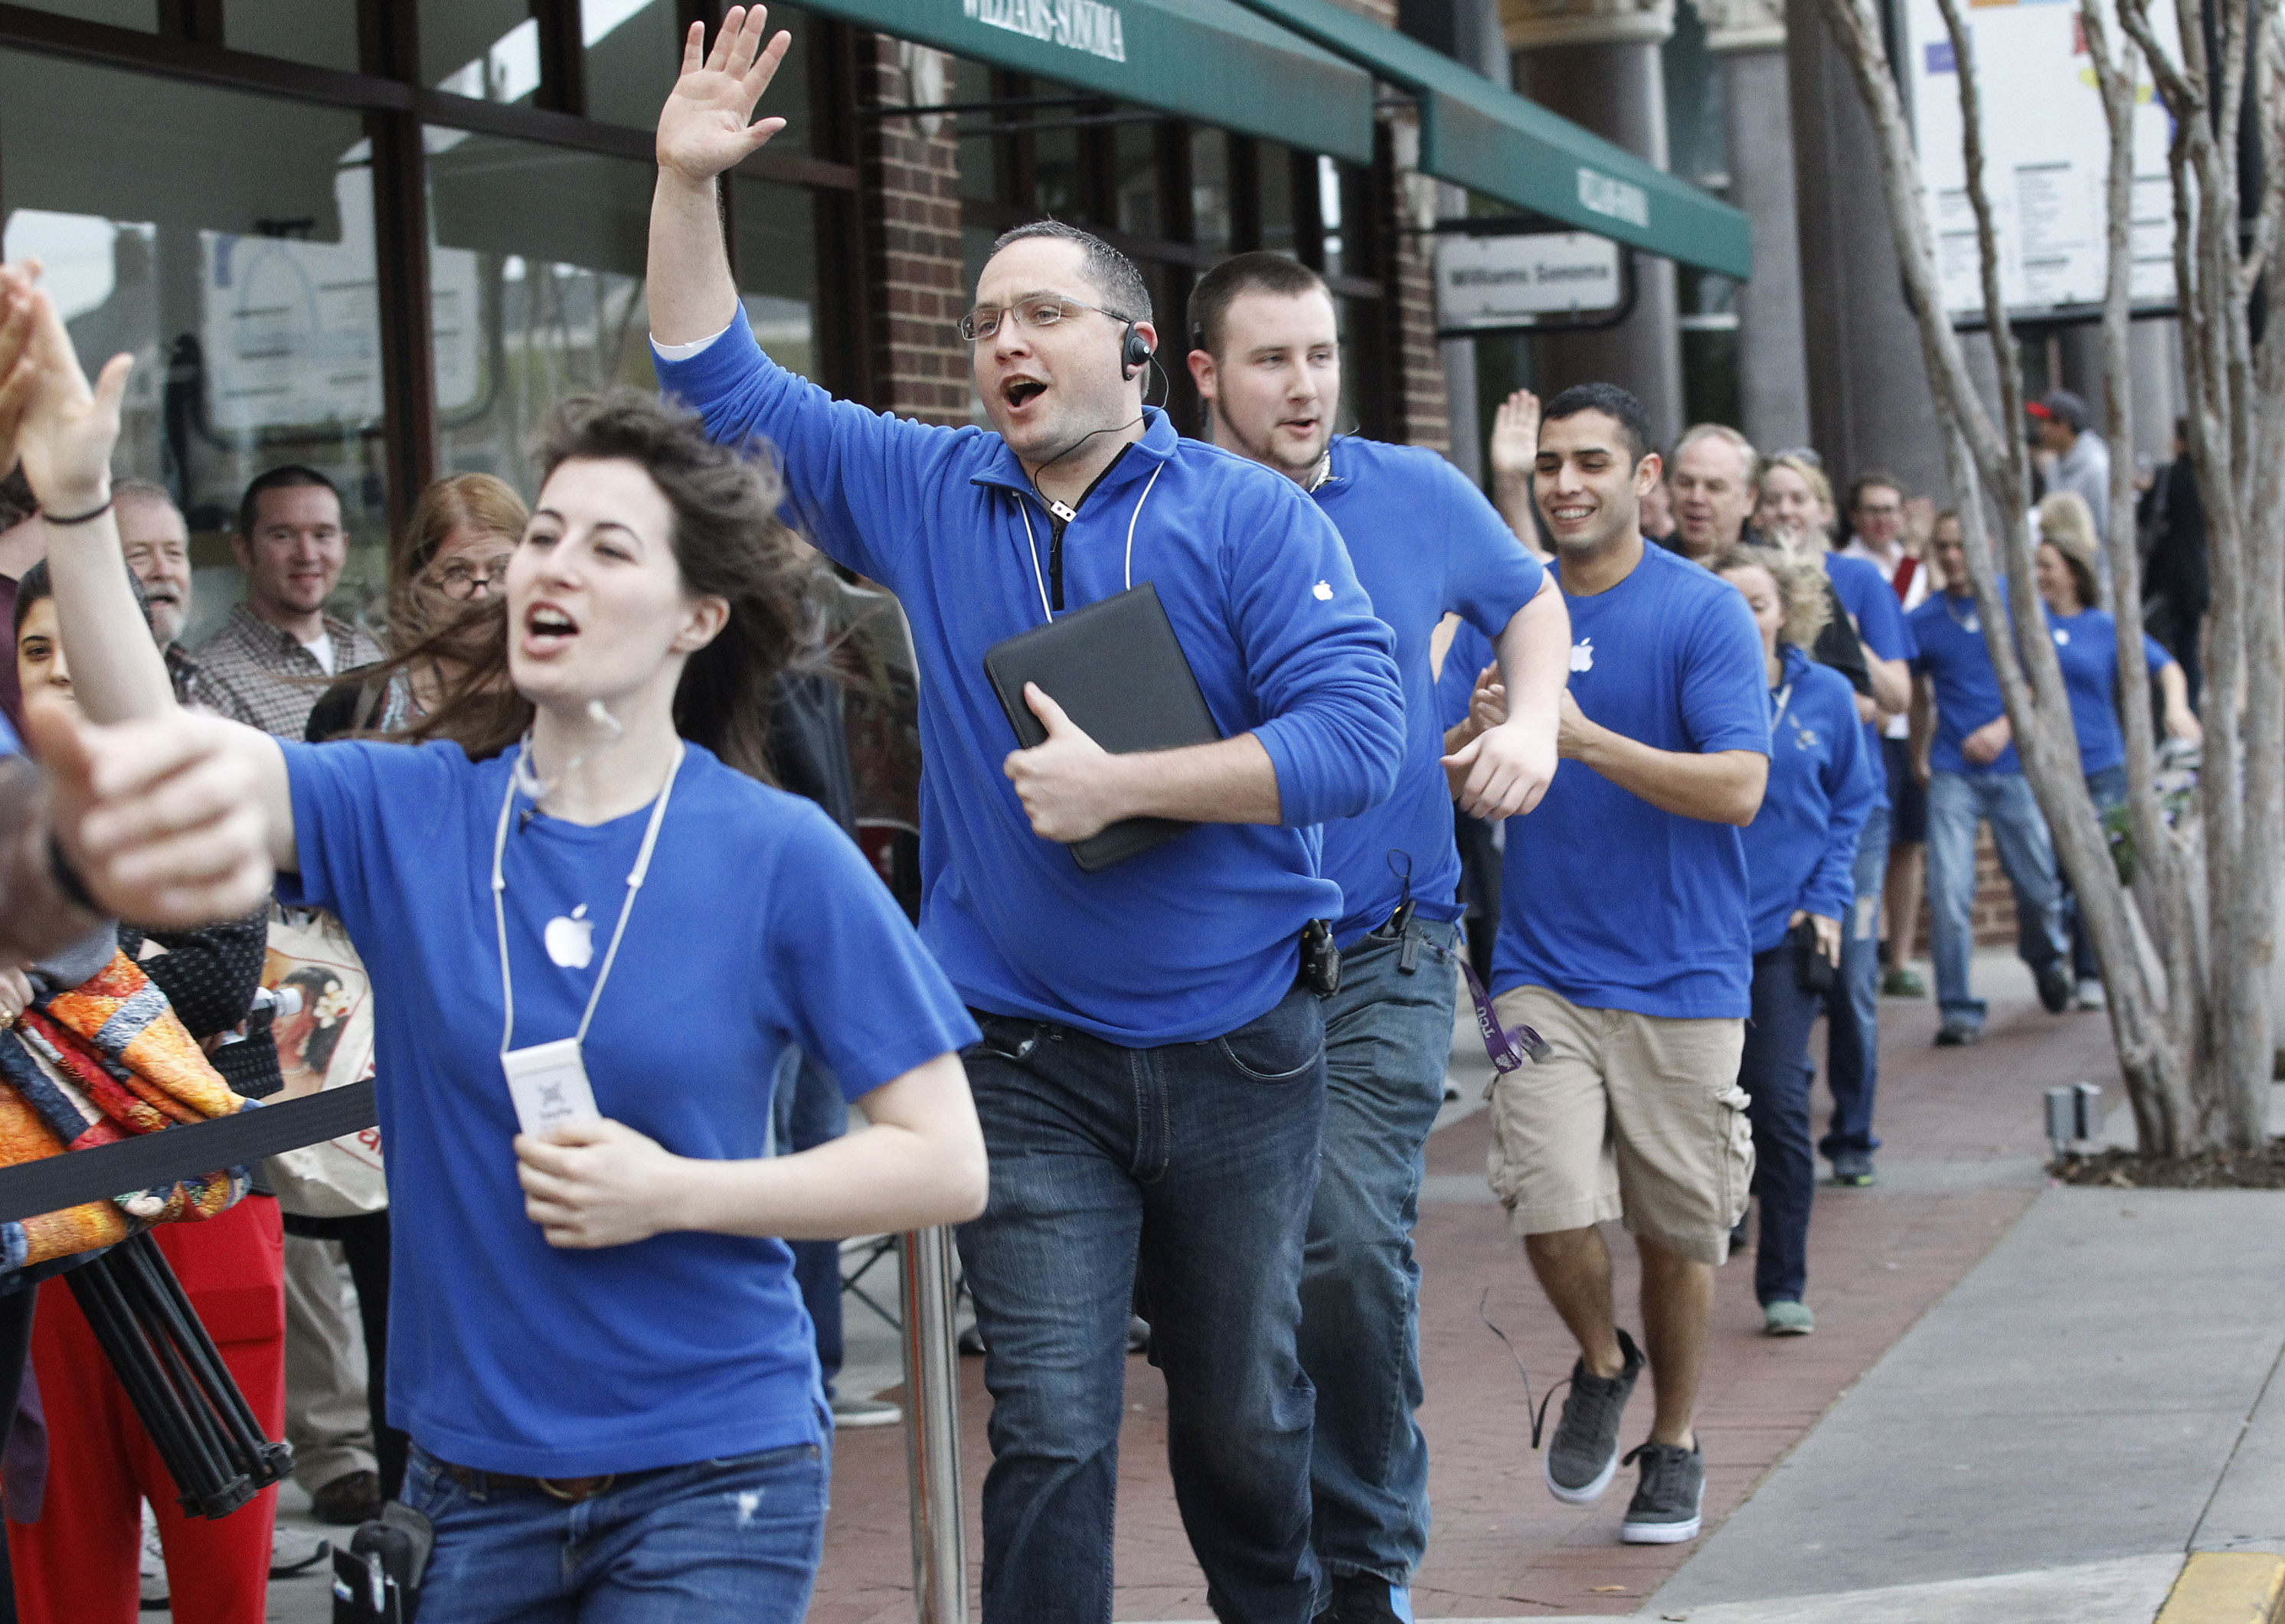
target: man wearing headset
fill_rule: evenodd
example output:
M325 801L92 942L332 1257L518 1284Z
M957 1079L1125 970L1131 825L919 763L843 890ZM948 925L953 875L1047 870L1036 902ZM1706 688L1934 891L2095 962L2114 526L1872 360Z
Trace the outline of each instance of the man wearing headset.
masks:
M1292 481L1179 435L1141 399L1155 331L1142 279L1125 258L1086 233L1050 223L1011 231L994 247L962 326L993 432L932 428L840 403L764 357L742 318L721 240L716 180L783 124L751 117L786 41L765 42L763 12L731 8L710 55L696 28L659 126L648 297L662 387L702 410L718 438L771 440L814 541L834 559L897 592L909 619L922 670L923 937L978 1016L984 1040L965 1056L993 1162L991 1205L959 1236L994 1399L984 1506L984 1613L993 1624L1111 1618L1111 1531L1130 1306L1138 1283L1169 1393L1169 1455L1182 1513L1219 1614L1269 1624L1305 1624L1321 1585L1308 1541L1312 1390L1295 1353L1302 1242L1315 1180L1326 1086L1319 1000L1299 980L1304 927L1342 914L1338 887L1317 875L1313 828L1387 796L1402 755L1402 702L1387 628L1373 616L1335 529ZM1048 731L1038 749L1021 749L983 667L992 645L1146 580L1154 586L1223 740L1149 755L1109 756L1034 686L1025 696ZM1098 873L1083 873L1063 846L1135 814L1185 820L1200 827Z
M1323 826L1323 872L1342 887L1342 987L1325 1005L1329 1091L1322 1164L1305 1254L1300 1356L1318 1395L1312 1451L1313 1546L1331 1588L1326 1624L1391 1624L1411 1618L1408 1581L1426 1549L1428 1452L1418 1425L1417 1271L1410 1243L1426 1139L1443 1102L1457 976L1458 862L1451 807L1455 790L1471 815L1512 815L1535 807L1555 772L1557 726L1570 653L1567 610L1554 582L1475 487L1437 452L1334 434L1342 377L1336 307L1322 278L1288 256L1252 252L1224 262L1201 279L1190 299L1190 366L1217 444L1281 473L1306 490L1341 531L1377 615L1392 628L1406 701L1407 747L1396 792L1377 808ZM1471 738L1448 763L1433 691L1430 639L1446 613L1457 613L1495 641L1511 702L1506 722ZM1508 796L1493 804L1480 790L1501 758L1520 763Z

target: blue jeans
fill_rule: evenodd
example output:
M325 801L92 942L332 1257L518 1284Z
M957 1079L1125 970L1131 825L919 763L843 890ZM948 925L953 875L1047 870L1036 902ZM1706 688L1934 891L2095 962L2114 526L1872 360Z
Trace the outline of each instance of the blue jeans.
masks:
M1754 957L1750 1017L1740 1057L1739 1086L1751 1096L1747 1110L1755 1147L1754 1192L1761 1203L1755 1271L1757 1300L1764 1306L1779 1299L1801 1300L1805 1286L1805 1251L1815 1185L1815 1162L1810 1145L1810 1095L1814 1072L1808 1055L1808 1040L1822 1000L1799 985L1800 949L1789 939Z
M1855 899L1852 914L1842 921L1842 947L1838 977L1823 1002L1828 1019L1828 1087L1834 1104L1828 1129L1817 1148L1828 1159L1849 1151L1869 1155L1881 1143L1873 1130L1878 1071L1878 1008L1881 969L1879 917L1889 847L1890 812L1886 806L1875 806L1861 832L1853 875Z
M2098 825L2108 812L2126 803L2129 781L2124 763L2085 776L2085 781L2094 808ZM2066 881L2065 890L2071 939L2072 961L2075 978L2081 982L2100 981L2100 972L2091 942L2081 923L2076 896L2070 892Z
M1970 916L1975 887L1975 835L1979 820L1989 820L1998 855L2014 890L2018 914L2018 953L2036 974L2070 952L2051 836L2025 778L2020 773L1967 774L1937 771L1928 786L1928 885L1939 1007L1945 1020L1981 1027L1987 1006L1971 994L1969 969L1973 946Z
M1317 1179L1326 1091L1323 1010L1315 996L1298 987L1262 1016L1217 1040L1133 1050L1052 1023L978 1014L983 1040L963 1054L991 1163L988 1209L958 1232L960 1251L985 1345L993 1457L983 1491L983 1612L985 1624L1107 1624L1111 1616L1113 1520L1130 1311L1137 1306L1151 1324L1151 1356L1167 1383L1169 1463L1178 1505L1217 1616L1260 1624L1307 1624L1320 1579L1309 1543L1313 1391L1296 1355L1303 1241Z
M476 1488L458 1481L417 1443L412 1447L402 1501L430 1519L437 1535L419 1603L420 1624L683 1624L688 1620L737 1620L742 1624L798 1624L805 1615L821 1550L828 1495L829 1453L808 1444L629 1475L596 1497L569 1506L532 1487Z
M1328 1090L1321 1173L1310 1216L1301 1283L1300 1364L1318 1393L1311 1468L1313 1548L1328 1578L1369 1573L1404 1585L1425 1550L1429 1524L1426 1443L1413 1416L1424 1396L1418 1360L1417 1268L1411 1243L1426 1140L1441 1109L1452 1038L1459 930L1455 923L1414 921L1411 970L1404 969L1404 942L1370 935L1343 952L1341 990L1324 1004Z
M789 1049L781 1064L773 1098L773 1148L778 1155L807 1150L841 1137L846 1131L849 1112L836 1077L830 1070L798 1050ZM829 1240L787 1242L793 1254L795 1279L813 1323L823 1389L830 1401L844 1356L839 1243Z

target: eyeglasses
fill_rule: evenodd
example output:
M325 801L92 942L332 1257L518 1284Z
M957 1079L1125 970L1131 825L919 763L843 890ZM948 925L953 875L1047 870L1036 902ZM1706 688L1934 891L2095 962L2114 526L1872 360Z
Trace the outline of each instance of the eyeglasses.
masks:
M440 590L456 600L467 601L504 583L507 564L503 559L486 570L481 570L463 561L453 561L432 577Z
M1077 310L1091 310L1124 324L1129 318L1106 309L1058 295L1042 294L1027 298L1008 307L979 305L962 316L956 328L962 339L972 342L995 335L1003 318L1021 326L1042 330L1069 318Z

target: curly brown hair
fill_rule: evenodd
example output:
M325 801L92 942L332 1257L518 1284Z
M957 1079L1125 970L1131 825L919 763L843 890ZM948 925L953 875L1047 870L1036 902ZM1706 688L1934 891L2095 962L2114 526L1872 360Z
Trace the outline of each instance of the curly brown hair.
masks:
M1797 559L1767 545L1736 544L1727 547L1709 562L1708 568L1718 576L1740 569L1759 569L1771 575L1786 614L1778 640L1810 649L1830 619L1831 605L1824 569L1818 561Z
M577 459L632 461L643 468L673 510L670 543L686 590L695 596L719 596L730 608L723 630L688 658L673 702L677 731L743 773L773 782L766 744L772 683L795 655L802 624L800 563L791 534L778 515L783 490L773 459L710 440L698 414L631 388L563 401L548 420L540 455L543 484L564 462ZM530 724L534 707L510 685L506 596L495 593L397 659L405 662L481 647L437 708L405 732L409 740L451 739L478 760L495 756L520 739Z

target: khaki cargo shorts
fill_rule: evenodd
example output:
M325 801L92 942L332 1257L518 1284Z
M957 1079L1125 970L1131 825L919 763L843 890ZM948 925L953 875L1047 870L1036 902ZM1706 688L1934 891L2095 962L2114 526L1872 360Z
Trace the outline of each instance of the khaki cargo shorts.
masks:
M1727 1260L1729 1233L1745 1212L1755 1157L1744 1092L1738 1084L1744 1022L1736 1018L1661 1018L1628 1011L1576 1007L1549 989L1527 985L1503 993L1495 1007L1504 1024L1534 1026L1552 1051L1543 1062L1496 1076L1491 1100L1493 1140L1488 1159L1489 1181L1519 1236L1574 1230L1614 1219L1676 1257L1717 1265Z

